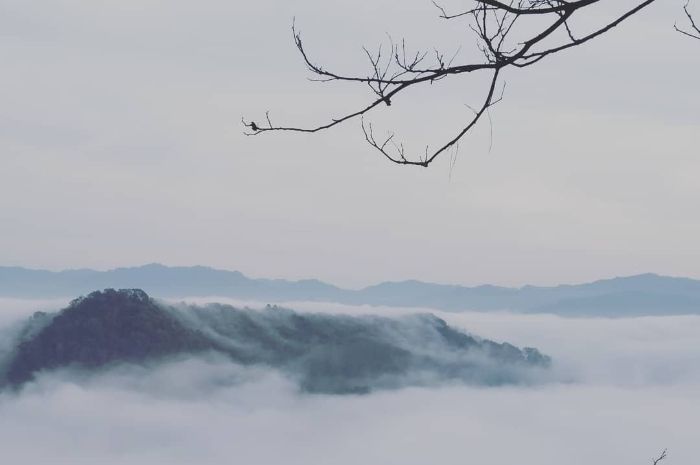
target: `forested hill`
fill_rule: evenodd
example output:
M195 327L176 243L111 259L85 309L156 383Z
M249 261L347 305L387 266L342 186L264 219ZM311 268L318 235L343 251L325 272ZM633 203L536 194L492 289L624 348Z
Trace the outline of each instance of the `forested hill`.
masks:
M388 282L358 290L343 289L317 280L292 281L273 279L252 279L236 271L227 271L198 266L192 267L167 267L156 263L138 267L113 269L109 271L73 270L55 272L14 267L0 267L0 297L27 298L69 297L104 288L141 288L158 297L218 296L266 302L305 301L321 301L357 305L380 305L435 308L450 311L477 310L507 310L519 312L551 313L569 316L605 316L616 317L631 316L700 314L700 281L686 278L677 278L648 274L602 280L584 284L547 287L529 286L514 288L485 285L472 287L436 284L417 281Z
M237 364L277 370L297 383L303 391L342 394L429 384L460 383L483 385L497 385L541 381L550 359L533 348L520 349L510 344L478 338L449 326L445 321L427 313L394 318L300 313L270 305L261 311L214 304L203 307L165 304L152 299L143 290L131 289L117 290L107 289L76 299L66 308L54 314L37 313L18 330L13 346L4 354L0 352L0 386L19 387L33 380L38 374L60 369L90 373L118 365L140 365L193 356L223 358Z

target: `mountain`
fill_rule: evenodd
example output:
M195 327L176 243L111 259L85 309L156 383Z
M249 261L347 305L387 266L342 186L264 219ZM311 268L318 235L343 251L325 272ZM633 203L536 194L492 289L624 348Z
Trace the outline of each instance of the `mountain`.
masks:
M261 298L265 296L271 300L305 298L312 294L320 299L331 296L341 290L331 285L315 280L292 281L260 279L251 279L236 271L225 271L200 266L186 267L168 267L158 264L150 264L142 266L129 268L119 268L107 271L84 270L70 270L55 272L40 270L32 270L19 267L0 267L0 296L13 297L63 297L88 293L94 289L115 288L142 288L155 295L164 297L171 296L209 296L216 295L246 298Z
M13 348L2 363L1 384L18 387L34 379L38 373L64 368L90 372L125 363L136 364L155 363L178 356L220 354L239 364L268 367L280 371L293 380L305 391L338 394L367 392L376 389L449 382L489 385L517 383L536 379L537 369L546 369L550 359L533 348L519 349L509 344L481 339L450 327L442 320L429 314L395 318L308 314L270 306L262 310L241 309L217 304L204 307L167 305L154 300L141 290L130 289L120 290L106 289L75 300L66 308L55 314L40 313L31 318L18 334Z
M590 283L548 287L528 286L513 288L486 285L473 287L435 284L417 281L387 282L357 290L344 289L316 280L291 281L249 278L239 272L219 270L199 266L191 267L168 267L157 264L131 268L120 268L108 271L76 270L54 272L13 267L0 267L0 296L26 298L62 297L87 293L94 289L111 288L141 288L154 295L165 297L219 296L268 302L309 301L333 302L356 305L379 305L434 308L449 311L478 310L506 310L530 313L551 313L567 316L603 316L610 317L700 314L700 281L649 274L601 280Z

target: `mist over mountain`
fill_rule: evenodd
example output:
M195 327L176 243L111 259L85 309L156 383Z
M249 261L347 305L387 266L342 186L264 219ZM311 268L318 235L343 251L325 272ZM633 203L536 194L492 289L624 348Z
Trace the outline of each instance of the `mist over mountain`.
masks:
M355 305L379 305L413 307L426 307L450 311L477 310L506 310L529 313L550 313L566 316L603 316L610 317L700 314L700 281L686 278L678 278L647 274L602 280L584 284L547 287L529 286L514 288L485 285L472 287L435 284L417 281L387 282L357 290L344 289L316 280L291 281L276 279L252 279L236 271L227 271L198 266L192 267L168 267L156 264L130 268L120 268L108 271L76 270L54 272L13 267L0 267L0 296L24 298L64 297L88 293L95 289L114 288L140 288L160 297L218 296L269 302L302 301L332 302Z
M223 356L238 364L276 369L297 383L303 391L326 393L365 393L373 390L450 383L497 385L535 381L549 365L549 358L533 348L520 349L510 344L481 339L454 329L433 315L413 315L396 318L310 314L270 306L261 310L243 309L217 304L202 307L185 305L167 305L154 300L141 290L106 290L76 299L66 308L54 314L36 313L17 333L15 345L8 352L2 365L2 379L4 384L16 387L33 380L37 374L58 369L76 369L84 373L125 364L150 364L190 355Z

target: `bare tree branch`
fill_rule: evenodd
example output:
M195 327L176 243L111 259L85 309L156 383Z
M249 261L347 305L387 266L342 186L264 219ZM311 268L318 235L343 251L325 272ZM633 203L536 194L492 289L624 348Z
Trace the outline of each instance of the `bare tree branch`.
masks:
M657 465L667 457L667 449L664 449L658 458L652 460L652 465Z
M267 111L264 124L242 119L247 135L258 135L266 132L281 131L314 133L328 129L356 118L360 119L365 140L391 162L402 165L427 166L443 153L458 146L459 141L477 124L483 115L502 98L502 92L497 92L499 81L507 68L521 68L531 66L547 56L581 45L607 32L657 0L643 0L626 12L590 32L578 36L573 33L571 21L579 12L603 0L510 0L506 2L494 0L474 0L473 8L451 14L434 0L431 0L437 9L440 17L446 20L465 19L477 38L477 46L483 57L481 61L454 64L458 51L446 60L446 54L436 50L432 53L422 51L407 53L405 39L396 44L389 36L389 48L378 47L376 54L363 47L363 51L369 62L369 72L365 74L347 74L327 69L310 58L296 25L292 25L293 40L313 80L324 82L345 82L365 85L371 90L372 98L356 109L332 118L327 122L308 127L273 125ZM366 115L381 106L390 107L393 100L408 88L435 83L445 78L465 74L485 73L491 74L483 102L475 111L473 115L452 138L431 150L428 145L418 157L407 157L403 144L397 141L392 131L383 139L377 139L372 123L366 121ZM523 38L513 37L517 25L532 17L551 18L550 22L539 30ZM696 24L685 8L693 28ZM559 31L563 32L564 40L560 39ZM526 23L524 30L531 30Z
M676 23L674 26L675 30L687 36L695 39L700 40L700 26L697 25L694 18L689 10L689 2L687 2L683 8L685 15L689 23L689 29L685 29L679 28Z

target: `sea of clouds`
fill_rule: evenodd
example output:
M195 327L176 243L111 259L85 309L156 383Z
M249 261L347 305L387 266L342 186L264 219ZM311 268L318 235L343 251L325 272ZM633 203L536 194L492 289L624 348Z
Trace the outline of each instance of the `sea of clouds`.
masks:
M0 455L5 463L100 464L229 464L264 465L287 464L379 464L383 465L454 464L610 464L621 465L644 464L668 447L668 464L694 464L700 454L697 431L700 410L700 316L652 317L625 319L569 319L548 315L517 315L506 313L434 313L452 325L483 337L536 348L553 357L554 380L539 385L482 388L459 386L410 388L359 395L340 396L301 394L295 384L276 372L255 368L243 368L219 357L189 358L146 367L122 366L89 378L65 371L44 375L18 393L0 393ZM34 311L60 309L67 300L28 301L0 299L0 351L18 322ZM298 302L286 305L297 310L324 313L399 315L419 310L381 307L353 307L331 304ZM201 298L185 300L194 303L213 301L258 307L260 303Z

